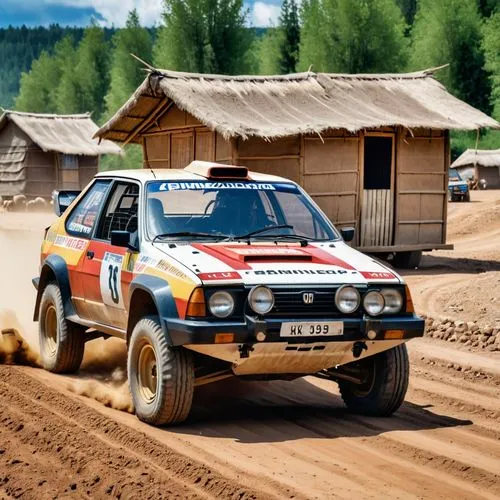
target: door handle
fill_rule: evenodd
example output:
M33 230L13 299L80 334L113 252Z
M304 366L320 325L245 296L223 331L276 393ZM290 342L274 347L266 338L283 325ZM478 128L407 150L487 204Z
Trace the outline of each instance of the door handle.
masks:
M89 250L89 251L86 252L86 255L88 259L92 260L94 257L94 252Z

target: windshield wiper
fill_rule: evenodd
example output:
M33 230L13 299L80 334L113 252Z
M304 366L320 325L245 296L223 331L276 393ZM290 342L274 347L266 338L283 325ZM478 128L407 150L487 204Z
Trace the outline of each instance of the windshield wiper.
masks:
M218 233L195 232L187 231L181 231L179 232L162 233L155 236L152 241L153 243L159 239L167 238L172 237L172 238L179 237L191 237L196 238L201 237L216 238L225 239L230 236L224 234Z
M238 235L232 236L232 239L236 240L243 239L247 239L255 235L256 235L273 230L278 229L293 229L293 226L288 224L283 224L281 225L267 226L263 228L253 231L243 235Z

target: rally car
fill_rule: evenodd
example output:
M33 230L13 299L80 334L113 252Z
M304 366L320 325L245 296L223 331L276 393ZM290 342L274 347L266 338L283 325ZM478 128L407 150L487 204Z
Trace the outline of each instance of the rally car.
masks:
M409 367L405 341L423 335L424 321L415 315L409 288L393 270L347 245L355 233L351 227L338 231L301 187L285 178L250 172L246 168L195 161L183 170L145 170L99 173L82 193L58 192L54 205L59 218L46 232L41 249L40 277L33 279L37 292L34 319L39 321L40 349L43 366L50 371L68 373L79 370L86 341L101 336L118 336L128 343L128 379L136 414L141 420L157 425L183 422L190 412L195 387L232 376L250 379L289 379L312 374L338 382L344 401L352 411L372 415L391 415L403 402L408 385Z
M467 180L463 179L460 174L457 170L453 168L449 168L448 198L449 201L453 202L458 200L468 202L470 201L470 194L469 185Z

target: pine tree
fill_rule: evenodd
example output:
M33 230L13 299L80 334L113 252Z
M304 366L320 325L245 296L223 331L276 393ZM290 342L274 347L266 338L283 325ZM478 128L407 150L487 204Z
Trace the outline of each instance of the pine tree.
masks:
M405 23L400 10L394 0L358 0L354 2L350 0L310 0L305 2L302 10L303 24L300 63L301 70L313 63L314 70L351 73L396 72L404 68L407 52L407 43L404 35Z
M283 74L295 72L299 58L300 34L300 26L298 8L296 0L283 0L279 22L279 28L282 33L282 40L280 50L279 61L280 69Z
M60 78L57 80L58 84L54 85L54 90L52 98L55 108L58 113L67 114L74 113L79 107L78 103L79 91L76 78L74 72L76 56L76 51L74 46L72 37L68 36L56 45L54 58L59 68Z
M104 97L107 91L109 78L108 75L108 48L103 29L93 22L85 31L84 37L78 47L76 55L77 63L74 69L74 74L78 91L78 108L73 112L85 112L92 111L94 120L99 120L104 110Z
M243 10L243 0L164 0L163 22L164 26L160 29L154 49L154 61L156 66L174 70L208 73L214 73L233 74L245 71L248 60L246 54L252 42L252 35L245 25L248 12Z
M301 16L302 21L298 69L301 71L307 71L312 64L314 71L325 71L332 70L332 65L329 63L330 55L333 49L330 45L331 35L327 32L332 25L331 19L327 16L327 12L324 5L324 0L303 0L301 6Z
M129 13L125 28L117 31L112 40L113 48L111 58L110 81L109 88L105 98L106 104L106 116L109 118L126 101L141 82L145 76L142 65L129 54L134 54L147 62L151 62L152 54L152 40L150 35L146 29L141 27L139 17L135 9Z
M484 54L481 44L481 33L482 21L477 8L476 0L441 0L437 3L433 0L420 0L420 4L412 33L413 42L411 64L411 69L421 69L449 63L449 67L437 73L437 77L458 97L486 113L490 113L490 106L489 99L491 88L487 73L484 68L485 63Z

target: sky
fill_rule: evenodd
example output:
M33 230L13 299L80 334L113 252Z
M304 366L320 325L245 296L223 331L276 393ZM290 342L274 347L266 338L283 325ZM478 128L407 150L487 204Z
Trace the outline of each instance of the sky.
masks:
M128 12L136 7L143 25L151 26L159 23L162 6L162 0L0 0L0 27L28 25L26 26L46 26L56 23L61 25L80 26L86 26L93 16L101 25L119 27L124 25ZM245 0L245 6L250 10L249 21L251 25L261 27L275 25L279 16L281 0Z

